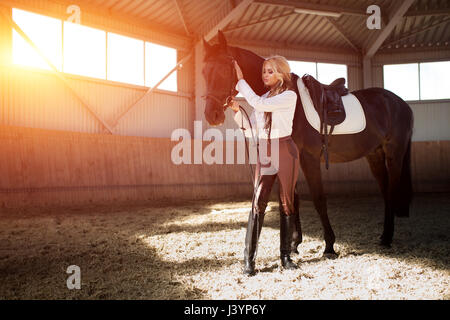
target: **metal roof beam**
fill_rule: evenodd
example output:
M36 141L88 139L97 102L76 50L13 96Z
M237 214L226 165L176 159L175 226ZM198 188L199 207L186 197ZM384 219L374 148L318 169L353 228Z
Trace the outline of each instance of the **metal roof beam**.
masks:
M398 5L394 8L392 14L391 12L390 18L388 23L381 31L372 43L369 44L365 49L365 57L371 57L374 55L394 29L398 23L404 16L407 11L416 0L404 0Z
M347 37L345 33L339 25L329 17L324 17L333 27L339 34L354 50L359 53L360 51L360 49Z
M397 39L387 43L382 46L381 49L389 46L416 35L429 30L432 29L433 29L443 24L450 23L450 18L446 19L445 19L436 23L430 24L432 25L424 26L423 28L417 29L413 31L406 35L402 36L401 37Z
M307 10L309 14L326 15L331 15L335 16L342 15L346 15L367 16L366 10L360 10L347 7L343 7L330 5L319 4L307 2L302 2L287 0L258 0L254 3L262 4L282 6L302 10Z
M295 43L285 41L279 42L277 41L275 45L273 43L269 43L265 41L255 40L228 40L228 45L232 46L236 46L242 48L250 48L250 50L255 50L255 48L265 48L271 51L276 51L280 49L278 48L289 49L301 52L303 51L308 52L326 52L330 51L330 47L323 47L307 46ZM333 53L337 53L342 54L355 56L355 52L353 50L345 49L332 49Z
M207 41L211 40L218 32L219 30L223 29L233 20L245 11L248 7L253 1L254 0L243 0L235 7L208 32L204 35L204 39Z
M289 12L291 13L284 14L269 18L264 19L250 23L247 24L234 27L225 29L226 30L222 30L224 33L229 32L256 25L262 23L270 21L279 19L285 17L291 16L293 15L297 15L297 13L293 12Z
M441 8L425 10L417 10L419 11L414 10L410 10L404 15L407 17L427 16L433 16L446 15L450 15L450 7L446 8Z
M179 16L184 28L187 35L190 36L190 33L186 23L185 19L181 10L180 4L179 4L178 0L173 0L174 2Z

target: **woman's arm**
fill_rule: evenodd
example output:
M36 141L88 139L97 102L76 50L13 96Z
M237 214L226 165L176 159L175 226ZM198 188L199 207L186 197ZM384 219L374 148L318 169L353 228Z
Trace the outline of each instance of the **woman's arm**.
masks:
M260 97L255 93L244 79L242 79L237 82L236 88L244 97L250 105L258 111L271 112L283 109L295 108L297 97L296 92L289 90L287 90L275 96L271 97Z

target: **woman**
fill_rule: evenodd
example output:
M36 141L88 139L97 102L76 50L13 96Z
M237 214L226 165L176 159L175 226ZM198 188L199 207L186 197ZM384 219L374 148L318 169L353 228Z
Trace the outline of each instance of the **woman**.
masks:
M260 97L255 93L243 78L242 72L238 64L234 64L238 80L236 88L244 97L249 104L254 110L250 117L253 129L256 127L256 134L260 141L259 145L270 145L278 141L279 164L275 174L264 174L261 170L264 166L258 157L255 175L255 193L253 199L252 208L249 217L245 241L244 260L244 274L251 275L255 274L255 263L258 241L264 218L266 208L273 184L278 176L280 184L281 209L280 214L280 256L283 269L295 269L299 267L290 258L292 234L295 226L294 205L294 191L299 171L299 162L298 149L291 136L297 96L292 87L289 64L285 58L280 56L273 56L264 61L262 73L262 80L269 91ZM230 106L235 112L234 120L247 131L250 127L249 122L243 116L236 101L232 101ZM261 143L265 138L268 143Z

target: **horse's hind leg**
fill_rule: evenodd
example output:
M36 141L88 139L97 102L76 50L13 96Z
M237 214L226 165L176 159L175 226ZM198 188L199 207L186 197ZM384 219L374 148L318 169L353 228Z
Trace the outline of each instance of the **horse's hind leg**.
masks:
M384 151L382 147L379 147L371 153L366 156L368 162L372 173L377 181L384 200L385 206L385 218L383 235L381 236L382 244L390 245L390 243L384 243L385 235L390 232L389 230L393 229L393 217L392 210L389 210L388 192L389 182L388 171L386 165L385 159L385 155ZM392 228L390 224L391 224L392 222Z
M395 215L398 217L409 217L409 209L413 194L412 186L411 173L411 141L409 141L403 160L402 167L401 180L401 184L399 192L399 199L398 208L396 208Z
M384 227L384 231L382 237L382 244L388 246L391 244L394 232L394 215L400 206L400 194L402 171L403 161L407 146L398 144L389 141L382 146L386 157L386 164L388 176L387 201L387 206Z
M299 188L299 182L297 181L294 193L294 210L295 210L293 214L295 216L295 220L291 249L291 253L298 253L297 247L302 241L302 233L300 217L300 199L298 190Z
M335 236L329 221L327 210L326 198L324 192L322 182L320 164L320 160L303 150L300 155L300 163L310 190L315 208L319 214L321 222L323 227L326 246L324 254L336 254L333 247L335 240Z

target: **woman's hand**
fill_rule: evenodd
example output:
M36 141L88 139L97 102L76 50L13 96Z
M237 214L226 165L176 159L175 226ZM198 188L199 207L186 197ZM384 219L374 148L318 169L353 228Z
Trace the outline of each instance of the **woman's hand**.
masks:
M238 62L234 61L234 66L235 68L238 81L242 79L243 79L243 74L241 69L237 63Z
M239 107L240 107L238 102L234 100L232 100L229 105L229 106L234 112L238 112L239 111Z

